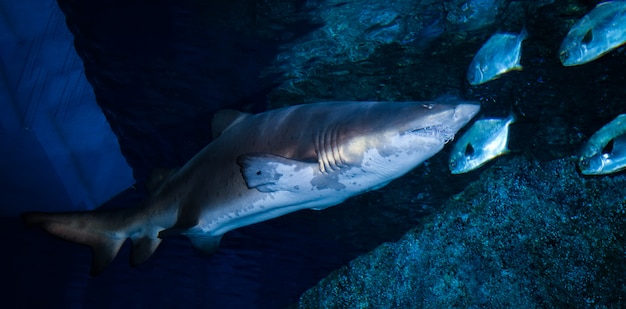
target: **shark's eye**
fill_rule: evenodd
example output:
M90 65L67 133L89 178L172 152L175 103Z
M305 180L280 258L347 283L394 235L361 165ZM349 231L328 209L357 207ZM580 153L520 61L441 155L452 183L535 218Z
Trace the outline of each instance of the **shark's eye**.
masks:
M469 143L468 143L465 149L465 156L473 156L474 152L474 150L473 146Z
M602 154L609 154L613 152L614 142L614 140L612 139L604 146L602 150Z
M591 29L587 31L587 32L583 38L581 42L582 44L586 45L590 43L593 39L593 33Z

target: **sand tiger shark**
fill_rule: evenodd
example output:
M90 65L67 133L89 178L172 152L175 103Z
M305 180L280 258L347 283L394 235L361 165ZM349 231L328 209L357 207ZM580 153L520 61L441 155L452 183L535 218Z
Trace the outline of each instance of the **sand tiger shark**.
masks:
M352 196L380 188L411 170L440 151L448 141L452 140L456 132L472 119L480 109L478 103L453 99L426 102L332 102L298 105L255 114L250 114L227 110L216 113L213 120L214 139L181 168L165 175L160 183L140 206L126 209L57 213L30 212L22 216L28 225L39 225L46 231L63 239L90 246L93 252L91 275L99 274L114 258L127 238L132 240L131 265L137 265L148 259L165 237L172 235L184 234L196 248L210 254L217 250L223 234L234 229L278 217L302 209L322 209L339 204Z

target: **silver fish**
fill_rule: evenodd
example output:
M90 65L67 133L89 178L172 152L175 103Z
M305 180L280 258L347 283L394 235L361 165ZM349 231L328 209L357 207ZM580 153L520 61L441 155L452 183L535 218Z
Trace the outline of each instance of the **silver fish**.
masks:
M626 114L622 114L593 134L589 140L585 143L581 149L578 164L581 173L585 175L600 175L614 173L626 169Z
M611 1L598 4L595 8L578 21L570 30L561 45L559 52L561 62L565 66L573 66L587 63L596 59L625 43L626 41L626 1Z
M302 209L322 209L336 205L355 195L382 187L394 179L401 176L440 151L456 132L475 116L481 107L473 102L447 100L432 102L329 102L293 106L252 115L229 110L216 114L213 131L217 137L179 170L164 174L159 185L157 180L151 184L154 193L139 207L119 210L58 213L28 213L23 216L25 223L39 225L48 232L61 238L90 246L93 251L92 274L97 274L113 260L128 237L132 240L131 262L134 266L147 260L159 245L162 239L175 235L186 235L195 247L209 254L216 251L223 234L234 229L271 219Z
M449 167L452 174L459 174L469 172L482 166L495 157L505 154L509 152L508 145L509 126L515 121L515 117L512 112L508 117L503 119L497 118L480 119L475 122L458 140L452 149L449 161Z
M479 50L474 57L469 67L467 74L468 82L472 85L478 85L497 78L501 75L512 70L522 70L520 62L521 58L521 45L527 36L526 28L524 27L520 34L502 33L494 34Z

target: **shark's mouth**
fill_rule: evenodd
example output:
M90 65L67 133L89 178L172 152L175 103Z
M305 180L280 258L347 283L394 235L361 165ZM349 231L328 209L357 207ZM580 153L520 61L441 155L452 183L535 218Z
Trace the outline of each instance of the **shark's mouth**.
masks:
M411 134L414 134L420 136L440 139L447 143L454 139L455 131L448 127L441 125L436 126L432 126L416 129L411 131Z

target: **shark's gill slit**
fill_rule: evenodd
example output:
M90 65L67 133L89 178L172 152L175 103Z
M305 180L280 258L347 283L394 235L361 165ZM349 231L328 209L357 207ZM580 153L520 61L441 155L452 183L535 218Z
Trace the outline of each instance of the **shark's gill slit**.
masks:
M319 166L319 170L321 173L325 173L325 169L323 159L323 151L321 143L321 137L320 137L322 133L320 131L316 131L314 135L314 148L316 153Z
M335 125L332 129L331 142L332 140L331 146L332 154L333 152L333 157L337 167L337 169L341 169L344 165L342 161L341 155L339 151L338 140L338 129Z
M337 126L332 126L329 132L330 142L330 154L332 158L334 166L334 170L338 171L342 166L342 164L340 160L337 145Z
M330 173L332 172L332 168L329 161L327 149L327 142L326 138L327 132L327 128L325 128L322 132L321 136L320 134L322 160L324 164L325 171L326 173Z
M324 148L325 156L328 162L329 170L331 171L335 171L336 169L336 163L334 159L334 155L332 151L332 142L333 144L332 137L332 127L325 129L324 140L325 141Z

